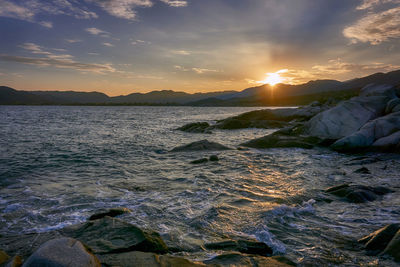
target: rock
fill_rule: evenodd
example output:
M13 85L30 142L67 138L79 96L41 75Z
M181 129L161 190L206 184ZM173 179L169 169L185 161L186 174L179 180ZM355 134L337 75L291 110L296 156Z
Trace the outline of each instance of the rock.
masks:
M45 243L35 252L29 257L23 265L23 267L48 266L46 267L79 266L86 267L93 266L100 267L101 265L99 261L80 241L69 238L61 238L57 239L51 240Z
M278 131L269 135L259 138L251 140L245 143L241 144L241 146L264 149L267 148L286 148L295 147L309 149L313 148L317 144L319 143L320 139L313 137L298 135L293 136L283 131Z
M220 255L208 260L203 261L204 264L215 266L225 266L234 267L239 266L243 267L264 266L284 267L293 266L288 264L280 259L281 258L276 259L272 257L266 257L251 255L247 255L239 253L230 253L228 254L224 254Z
M175 267L187 267L204 266L204 264L199 263L195 263L183 258L166 255L158 255L153 253L134 251L133 252L129 252L114 254L110 254L100 255L101 262L107 266L132 267L168 267L166 266Z
M395 107L397 110L397 108L400 104L400 98L394 98L388 102L385 109L385 113L388 114L394 112Z
M397 232L385 249L382 254L387 255L388 255L394 258L395 261L400 262L400 230L397 231Z
M361 90L362 91L361 95L346 101L341 102L336 106L320 113L308 121L305 125L305 133L323 139L336 140L350 135L357 131L366 123L384 114L387 103L393 95L386 90L394 92L394 88L384 89L380 86L373 87L369 86Z
M17 255L13 257L4 267L18 267L22 266L22 258L19 256Z
M364 203L370 201L376 200L380 196L393 192L393 191L387 188L379 186L375 187L359 185L353 185L345 184L329 188L324 192L343 198L352 203Z
M168 248L158 233L151 231L145 231L133 225L118 219L106 216L106 217L96 220L86 222L81 224L70 226L60 230L61 233L66 236L78 239L86 244L97 254L112 253L132 251L139 251L160 253L162 254L167 252Z
M196 160L189 162L192 164L200 164L208 162L208 159L207 158L204 158Z
M194 151L215 150L228 150L232 149L228 147L215 142L211 142L207 140L202 140L200 141L194 142L189 144L177 147L171 150L171 152L175 152Z
M178 130L186 132L195 133L211 133L209 123L205 122L193 122L195 123L190 123L176 129Z
M362 167L354 171L354 173L367 174L371 174L371 173L368 168L364 167Z
M100 219L106 216L112 217L116 217L116 216L131 212L131 210L127 208L119 207L121 208L112 208L108 210L94 214L91 216L90 216L89 220L95 220Z
M255 254L263 256L268 256L272 255L273 251L269 246L262 242L260 242L256 240L228 240L226 241L219 242L213 243L207 243L203 246L207 249L215 250L219 250L236 251L243 253L250 254Z
M343 152L352 152L357 151L361 149L365 149L371 146L376 140L390 135L395 132L400 131L400 112L396 112L379 118L374 120L367 123L360 129L354 133L350 135L340 139L330 146L335 150Z
M370 148L370 149L375 151L392 152L400 152L400 131L398 131L388 136L380 138L374 142Z
M369 235L358 240L359 243L365 244L365 249L371 252L369 253L372 254L377 254L385 249L396 233L400 228L400 224L390 224L374 232Z
M209 161L215 161L213 162L218 161L219 161L219 159L217 155L212 155L209 157Z
M374 84L370 84L361 89L360 94L360 96L386 96L390 98L395 98L397 97L396 93L396 89L395 86L391 85L382 84L378 85Z
M4 251L0 250L0 264L3 264L4 263L10 258Z

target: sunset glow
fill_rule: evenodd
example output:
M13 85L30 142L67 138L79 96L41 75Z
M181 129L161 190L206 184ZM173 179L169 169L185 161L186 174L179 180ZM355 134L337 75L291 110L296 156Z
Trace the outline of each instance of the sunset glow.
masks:
M276 84L285 82L286 80L285 78L280 75L281 74L287 72L287 70L286 69L280 70L274 73L266 73L266 78L263 80L258 82L264 84L268 84L272 86L276 85Z

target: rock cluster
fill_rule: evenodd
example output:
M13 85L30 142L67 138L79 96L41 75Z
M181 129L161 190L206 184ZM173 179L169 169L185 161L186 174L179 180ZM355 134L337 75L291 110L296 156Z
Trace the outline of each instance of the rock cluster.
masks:
M344 184L329 188L324 192L343 198L349 202L354 203L363 203L376 200L379 197L389 193L392 193L393 191L385 187L379 186L374 187L361 185L355 185Z

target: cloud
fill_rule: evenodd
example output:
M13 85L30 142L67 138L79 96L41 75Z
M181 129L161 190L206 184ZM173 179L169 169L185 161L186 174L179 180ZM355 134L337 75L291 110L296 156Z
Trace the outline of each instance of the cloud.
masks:
M202 74L210 72L220 72L217 70L202 68L192 68L193 71L198 74Z
M148 0L93 0L93 1L111 15L117 17L125 19L131 20L135 19L136 15L136 13L135 8L140 7L150 7L153 5L152 1Z
M44 27L49 28L53 28L53 26L52 22L46 21L42 21L38 23Z
M110 33L106 31L101 30L97 28L91 27L93 28L86 28L85 31L86 31L93 35L99 35L103 37L110 37Z
M361 10L370 9L380 5L387 4L389 3L392 4L400 3L400 0L363 0L362 3L355 9Z
M99 74L103 74L107 72L115 72L115 69L109 64L100 64L82 63L67 59L38 58L25 57L17 56L4 55L0 55L0 59L5 61L14 62L33 65L45 67L51 67L72 69L80 71L97 73Z
M190 51L182 50L175 50L171 51L173 54L180 55L190 55L191 53Z
M188 1L180 0L161 0L161 2L163 2L169 5L169 6L176 7L186 7L188 3L186 2Z
M0 12L0 16L2 17L6 17L19 19L29 21L33 21L34 15L35 17L35 12L32 10L26 7L17 5L17 4L8 1L2 0L0 0L0 7L1 5Z
M114 47L114 45L110 43L106 42L103 42L105 43L101 43L105 46L110 47Z
M75 43L82 42L82 40L78 39L65 39L66 42L71 43Z

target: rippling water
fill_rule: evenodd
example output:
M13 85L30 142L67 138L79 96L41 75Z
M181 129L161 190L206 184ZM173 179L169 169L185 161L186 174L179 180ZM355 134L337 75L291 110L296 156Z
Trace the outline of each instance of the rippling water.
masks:
M97 209L122 206L132 209L133 213L122 216L124 220L159 231L170 245L183 247L194 252L185 256L204 260L212 255L195 250L206 241L220 240L227 236L251 236L272 246L276 253L284 253L293 260L317 265L345 265L352 266L378 264L375 257L367 256L353 246L353 241L388 223L400 221L400 156L392 154L369 154L367 159L335 153L325 149L303 150L299 149L236 150L215 153L201 152L168 153L173 147L205 138L233 147L245 141L268 134L272 130L252 129L230 131L218 130L211 134L192 134L173 130L187 122L202 121L209 122L256 109L249 108L153 107L58 107L0 106L0 235L28 232L43 232L84 221ZM365 204L350 204L337 199L330 203L319 200L324 197L322 189L345 182L370 185L386 185L398 191L379 200ZM188 162L214 154L219 156L220 162L193 165ZM373 175L357 174L352 172L362 166L368 167ZM390 261L379 261L384 266L395 265Z

